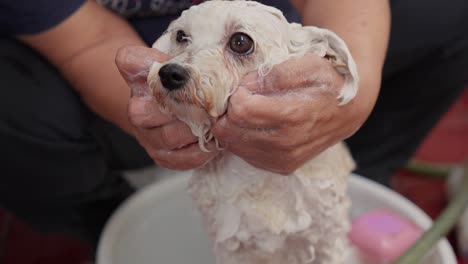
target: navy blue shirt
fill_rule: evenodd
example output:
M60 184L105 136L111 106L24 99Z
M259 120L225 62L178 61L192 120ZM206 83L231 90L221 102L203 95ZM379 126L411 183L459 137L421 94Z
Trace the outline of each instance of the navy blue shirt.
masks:
M2 33L13 34L28 34L37 33L48 29L61 22L79 8L84 1L80 0L28 0L23 1L19 0L0 0L0 29Z
M47 30L63 21L80 7L86 0L0 0L0 29L3 34L29 34L38 33ZM179 15L184 10L195 4L202 2L204 0L97 0L97 2L118 14L127 18L148 45L152 44L162 33L168 26L171 21ZM260 2L277 7L282 10L290 21L298 21L299 17L297 13L291 5L288 0L265 0Z

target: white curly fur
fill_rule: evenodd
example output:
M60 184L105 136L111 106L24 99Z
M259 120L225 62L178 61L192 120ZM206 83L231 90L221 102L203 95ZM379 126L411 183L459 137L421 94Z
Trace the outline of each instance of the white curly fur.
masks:
M355 165L344 144L340 143L329 148L287 177L255 168L231 153L223 152L216 159L195 171L188 187L195 204L201 212L207 228L214 240L214 249L218 264L302 264L306 263L335 264L344 263L346 243L346 234L349 224L347 212L350 203L346 194L347 177ZM165 110L170 112L189 125L194 135L199 137L200 147L204 150L204 143L212 138L210 131L212 122L226 111L228 100L244 75L256 69L261 76L268 75L272 66L291 58L304 56L307 52L331 59L335 67L345 78L344 86L338 95L339 103L344 105L355 96L358 86L358 78L355 64L344 42L337 36L328 30L288 23L279 10L253 1L209 1L184 11L181 16L170 25L166 33L157 40L153 46L173 57L168 63L177 63L189 70L191 79L183 89L168 91L161 84L157 71L164 65L156 63L151 69L148 81L155 97ZM248 58L240 59L226 48L229 37L236 32L246 33L255 41L255 51ZM187 33L187 44L176 43L175 39L178 29Z

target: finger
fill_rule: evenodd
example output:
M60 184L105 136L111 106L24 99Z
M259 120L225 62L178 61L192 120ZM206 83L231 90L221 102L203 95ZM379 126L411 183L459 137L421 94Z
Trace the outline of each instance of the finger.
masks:
M137 128L144 128L148 129L153 128L164 125L174 119L173 118L172 115L165 113L161 112L159 105L153 97L132 97L129 101L128 110L128 114L130 122Z
M160 132L160 137L162 141L163 148L168 149L179 149L183 147L193 143L198 142L198 137L194 136L191 130L188 125L178 120L174 120L163 127L159 128Z
M219 140L223 147L230 149L242 150L243 149L271 149L272 146L276 146L278 141L283 137L282 133L279 129L273 128L248 128L236 126L229 122L226 116L220 117L220 119L211 130L214 136Z
M269 73L264 76L259 76L258 71L249 73L241 82L241 85L256 93L265 94L279 93L295 89L316 86L321 83L327 83L336 78L343 79L328 60L322 58L315 54L306 54L305 56L288 60L280 64L273 66Z
M132 95L141 96L147 96L151 95L147 86L147 77L150 69L154 62L163 62L168 60L169 56L155 49L139 46L125 46L118 50L115 61L118 68L121 74L132 90Z
M314 117L314 113L326 104L339 103L333 96L328 96L331 98L325 99L326 95L307 90L291 91L283 95L271 95L253 94L243 87L239 87L230 99L226 115L228 122L240 127L253 128L277 128L296 125L309 120Z
M321 129L319 127L315 128L315 123L311 122L292 127L286 126L282 128L257 128L253 129L249 128L242 128L235 126L231 126L227 125L218 127L212 131L216 138L225 146L229 149L235 148L236 149L242 150L242 148L258 148L267 151L273 151L288 152L293 151L312 141L318 135L313 131Z
M170 151L166 150L158 150L149 155L160 165L170 169L181 170L185 170L197 168L205 164L212 159L220 152L216 147L213 141L206 144L206 148L210 151L208 152L204 152L200 150L198 143L192 144L184 148L177 150Z
M144 144L147 148L156 150L159 149L170 150L174 150L182 148L188 145L198 141L198 138L193 135L189 127L184 123L177 120L173 120L163 126L158 127L149 129L138 129L136 133L138 137Z

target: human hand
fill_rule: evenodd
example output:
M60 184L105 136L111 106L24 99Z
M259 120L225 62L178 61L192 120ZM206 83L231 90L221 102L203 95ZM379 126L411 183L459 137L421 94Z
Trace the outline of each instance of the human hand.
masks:
M139 142L146 150L152 159L159 165L170 169L183 170L192 169L200 166L212 159L218 152L213 141L206 145L210 152L202 152L197 142L198 140L192 133L189 127L169 114L161 112L158 104L154 98L147 84L147 78L150 68L154 62L163 62L169 59L167 55L154 49L136 46L129 46L120 49L116 56L116 63L121 74L131 88L131 96L128 106L128 116L130 121L133 126L133 134Z
M337 97L344 83L344 77L335 70L329 61L313 54L309 54L302 58L291 60L275 66L267 76L260 78L256 72L248 74L230 99L227 113L219 119L212 129L214 135L226 149L256 167L283 174L289 174L301 166L310 159L332 145L352 135L365 121L372 107L359 107L358 101L354 100L340 107Z

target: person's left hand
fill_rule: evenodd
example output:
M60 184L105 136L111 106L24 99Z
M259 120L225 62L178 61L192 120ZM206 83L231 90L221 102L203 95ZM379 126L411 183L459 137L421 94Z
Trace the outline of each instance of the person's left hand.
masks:
M198 138L193 135L189 127L183 122L177 119L172 115L161 111L160 106L154 97L152 91L148 86L147 79L150 68L154 62L163 62L169 60L169 56L155 49L138 46L127 46L120 49L116 57L116 64L122 76L131 88L131 96L128 102L128 118L131 125L131 133L145 149L154 162L163 167L175 170L185 170L197 168L208 162L216 156L219 152L214 141L209 142L206 146L211 152L203 152L199 147L198 142Z
M226 149L256 167L283 174L289 174L298 168L310 159L332 145L352 135L363 123L370 112L369 107L359 107L358 103L366 106L365 100L353 101L343 106L339 106L338 95L344 83L344 77L336 71L328 60L311 53L300 59L290 60L275 66L265 78L259 78L257 73L250 73L243 79L242 83L230 98L226 114L219 119L212 129L214 135Z

